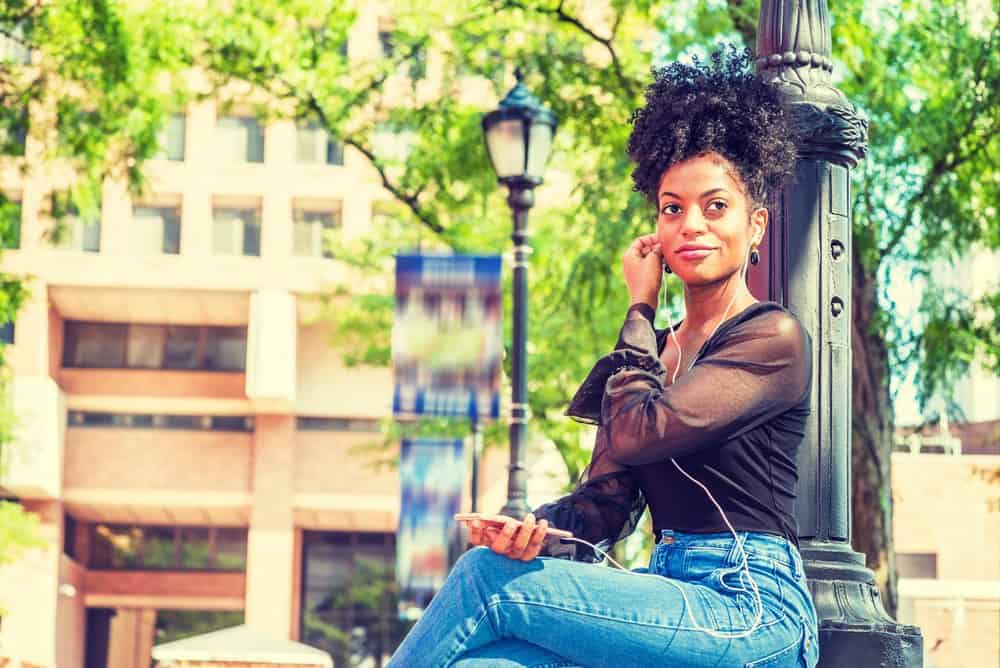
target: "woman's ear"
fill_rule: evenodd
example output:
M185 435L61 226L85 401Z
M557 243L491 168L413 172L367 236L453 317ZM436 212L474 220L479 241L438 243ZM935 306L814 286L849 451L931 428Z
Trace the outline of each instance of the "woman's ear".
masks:
M751 246L756 246L762 243L769 220L769 211L764 207L759 207L752 212L750 219L751 225L755 228L752 235Z

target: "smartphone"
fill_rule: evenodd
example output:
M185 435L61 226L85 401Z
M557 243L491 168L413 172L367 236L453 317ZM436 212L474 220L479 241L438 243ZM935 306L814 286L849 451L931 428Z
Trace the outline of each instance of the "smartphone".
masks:
M489 525L492 525L498 528L505 526L507 519L501 516L477 513L458 513L454 515L454 519L458 521L468 522L477 519ZM552 527L548 527L545 534L555 536L562 538L569 538L574 537L572 533L568 531Z

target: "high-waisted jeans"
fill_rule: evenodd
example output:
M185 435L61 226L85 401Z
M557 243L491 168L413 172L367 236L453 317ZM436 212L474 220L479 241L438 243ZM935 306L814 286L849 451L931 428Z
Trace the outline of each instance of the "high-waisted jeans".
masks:
M598 668L683 667L812 668L818 660L816 611L807 589L801 558L796 548L783 538L761 533L739 532L764 610L757 628L743 637L716 638L702 629L733 637L753 626L758 612L756 596L742 572L742 555L731 533L693 534L664 530L651 556L649 568L626 572L604 566L543 557L527 562L509 559L481 546L470 550L457 561L445 583L390 660L390 668L434 668L453 665L462 668L553 668L570 667Z

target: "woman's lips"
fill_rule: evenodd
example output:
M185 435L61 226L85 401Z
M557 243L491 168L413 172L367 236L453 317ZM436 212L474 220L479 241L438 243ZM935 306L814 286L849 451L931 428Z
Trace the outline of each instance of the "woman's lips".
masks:
M676 253L681 259L688 260L698 260L707 256L716 249L694 249L679 251Z

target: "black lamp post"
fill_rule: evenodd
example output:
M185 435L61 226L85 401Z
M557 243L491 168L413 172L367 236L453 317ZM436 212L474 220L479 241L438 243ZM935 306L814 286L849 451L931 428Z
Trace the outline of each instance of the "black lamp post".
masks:
M487 150L499 182L508 188L508 203L512 210L514 223L512 238L514 245L513 281L514 285L513 320L512 393L510 432L510 458L507 501L501 513L520 519L530 511L526 498L526 473L523 460L523 448L526 444L528 412L526 384L527 288L527 259L531 252L527 229L527 214L534 202L534 188L542 183L542 176L549 155L557 121L556 116L542 105L522 84L522 73L519 68L516 72L517 83L500 103L497 110L488 113L481 119Z
M826 0L762 0L757 33L757 67L759 76L777 87L799 128L799 156L795 177L771 202L772 219L762 256L763 289L759 293L787 305L802 320L813 339L813 375L812 411L799 457L799 495L796 512L805 571L819 617L820 667L922 667L922 636L919 628L897 622L885 612L873 574L865 565L865 557L851 548L851 434L852 352L851 348L852 244L850 172L867 153L867 121L832 83L831 25Z

